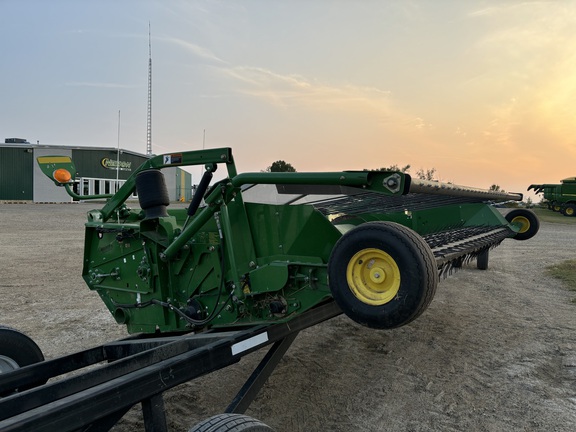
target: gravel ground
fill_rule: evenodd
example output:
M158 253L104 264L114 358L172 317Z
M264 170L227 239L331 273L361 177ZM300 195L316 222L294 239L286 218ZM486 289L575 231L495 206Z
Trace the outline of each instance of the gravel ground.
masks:
M576 423L576 305L570 302L574 295L544 273L546 266L575 257L576 225L542 223L538 236L525 242L507 240L490 254L490 269L481 272L471 263L440 283L435 299L424 315L409 325L389 332L362 328L343 315L301 333L247 412L280 432L307 431L573 431ZM18 204L0 206L0 323L23 330L37 342L48 359L126 336L124 328L116 324L96 294L87 290L81 277L84 214L98 204L42 205ZM238 364L183 385L164 394L170 431L185 431L196 422L224 410L262 355L258 353L246 357ZM113 430L120 431L143 430L139 409L133 409Z

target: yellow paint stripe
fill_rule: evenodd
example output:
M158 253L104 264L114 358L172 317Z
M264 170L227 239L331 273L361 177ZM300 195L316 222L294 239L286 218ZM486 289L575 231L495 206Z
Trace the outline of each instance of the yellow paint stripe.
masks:
M67 163L71 162L71 158L67 156L47 156L45 157L38 157L38 162L43 164L52 163Z

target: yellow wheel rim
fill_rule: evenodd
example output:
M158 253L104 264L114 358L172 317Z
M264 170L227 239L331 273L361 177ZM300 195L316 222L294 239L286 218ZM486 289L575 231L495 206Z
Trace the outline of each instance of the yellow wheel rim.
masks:
M366 304L373 305L382 305L387 303L394 299L398 293L400 286L400 270L394 259L388 254L381 250L373 248L368 248L360 251L354 255L348 264L346 273L348 285L355 296L361 301Z
M517 216L513 218L511 222L514 224L518 224L520 225L520 229L518 233L524 233L529 230L530 226L530 222L528 218L523 216Z
M574 209L571 207L567 207L565 211L565 214L569 216L573 216L574 214Z

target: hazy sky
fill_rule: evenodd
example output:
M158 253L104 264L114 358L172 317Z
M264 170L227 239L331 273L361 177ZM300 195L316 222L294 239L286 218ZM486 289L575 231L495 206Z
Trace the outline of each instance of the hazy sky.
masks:
M148 27L151 23L153 71L153 153L201 149L205 129L205 147L232 146L240 172L263 170L276 160L286 160L299 171L315 171L378 168L395 164L412 166L412 170L436 168L439 179L487 189L493 182L510 191L524 192L530 183L555 182L576 174L576 1L435 0L421 1L346 0L140 1L0 0L0 138L19 137L45 144L117 147L118 139L118 114L120 110L120 146L140 153L146 152L148 57Z

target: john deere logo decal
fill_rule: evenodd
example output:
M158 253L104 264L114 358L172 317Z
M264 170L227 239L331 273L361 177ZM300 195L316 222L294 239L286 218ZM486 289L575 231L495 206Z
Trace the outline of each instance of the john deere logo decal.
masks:
M101 160L101 164L104 168L114 170L127 171L131 171L131 163L133 162L123 161L118 161L114 159L108 158L104 158Z

